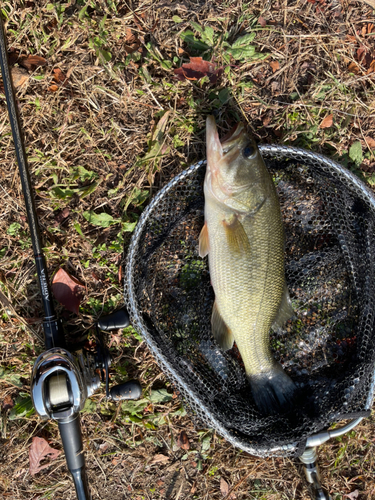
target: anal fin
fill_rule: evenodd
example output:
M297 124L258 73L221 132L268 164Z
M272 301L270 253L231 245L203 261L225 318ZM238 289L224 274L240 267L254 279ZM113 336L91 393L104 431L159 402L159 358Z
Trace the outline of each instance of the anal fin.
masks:
M279 309L273 324L272 327L275 330L281 329L288 319L290 319L294 314L288 290L286 283L285 282L284 287L283 295L280 304Z
M211 320L212 330L213 335L215 339L219 345L223 350L228 350L232 348L234 342L234 338L231 331L226 324L222 318L218 310L217 305L215 300L212 312Z

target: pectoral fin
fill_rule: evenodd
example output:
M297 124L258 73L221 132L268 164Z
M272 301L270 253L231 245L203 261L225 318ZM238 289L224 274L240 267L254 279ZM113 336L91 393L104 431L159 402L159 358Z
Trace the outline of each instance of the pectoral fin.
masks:
M233 335L222 318L219 312L215 301L212 312L211 320L212 330L213 335L215 339L219 345L223 350L228 350L232 348L234 341Z
M209 239L207 222L206 221L201 231L199 238L199 256L203 258L204 257L209 253Z
M292 306L291 301L286 283L284 285L284 290L282 298L277 315L273 324L272 327L275 330L282 328L286 321L292 317L294 313Z
M250 251L250 244L246 233L241 223L235 215L232 220L228 221L224 220L223 224L225 231L229 248L234 252L245 252Z

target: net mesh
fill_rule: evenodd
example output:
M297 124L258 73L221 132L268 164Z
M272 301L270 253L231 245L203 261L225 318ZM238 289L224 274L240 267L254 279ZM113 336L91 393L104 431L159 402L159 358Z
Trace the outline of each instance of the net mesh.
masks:
M176 177L158 194L140 219L129 249L126 270L125 299L133 326L143 336L162 369L175 385L186 407L197 424L214 428L234 445L257 456L299 455L307 438L334 422L364 414L372 401L374 362L374 305L375 199L372 193L355 177L336 163L322 156L296 148L268 145L259 148L273 177L279 196L286 234L285 257L286 278L295 314L282 331L269 332L273 354L299 388L295 407L287 413L265 417L258 412L254 404L238 350L222 351L212 337L210 320L214 300L207 260L198 257L198 238L204 222L204 205L203 184L205 172L205 161L197 164Z

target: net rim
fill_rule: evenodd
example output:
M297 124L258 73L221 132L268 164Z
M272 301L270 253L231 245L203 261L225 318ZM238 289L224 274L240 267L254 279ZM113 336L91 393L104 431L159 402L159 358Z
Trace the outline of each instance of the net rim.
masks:
M205 405L194 389L183 380L179 373L165 357L151 335L144 329L137 302L133 272L137 247L144 227L160 200L166 197L171 189L191 174L206 164L206 160L201 160L184 170L165 185L156 195L141 215L131 239L125 265L125 295L128 299L129 314L132 326L142 335L156 360L158 364L164 365L174 380L193 399L198 402L212 426L222 437L237 447L255 456L263 456L280 452L290 454L297 451L301 443L296 441L286 445L271 447L254 447L245 443L226 428ZM273 144L262 144L258 146L260 152L266 159L282 155L286 160L289 154L292 158L300 155L300 161L319 162L320 165L334 170L358 189L375 212L375 195L365 183L337 162L321 154L300 148ZM366 409L370 409L373 401L375 386L375 371L366 402ZM307 440L315 436L311 435Z

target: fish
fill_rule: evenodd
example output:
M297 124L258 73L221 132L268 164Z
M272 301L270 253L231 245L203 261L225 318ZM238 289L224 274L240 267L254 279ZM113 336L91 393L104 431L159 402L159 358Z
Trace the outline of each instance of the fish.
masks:
M254 140L246 131L243 123L238 123L234 130L220 143L214 116L208 116L206 124L207 164L204 185L204 213L205 221L199 237L199 255L204 258L207 254L211 282L215 295L211 319L212 334L223 351L231 349L235 341L241 355L255 404L262 414L271 415L290 409L293 405L296 387L292 380L272 355L269 336L271 327L278 329L293 315L293 311L285 279L284 258L285 237L279 200L273 181Z

